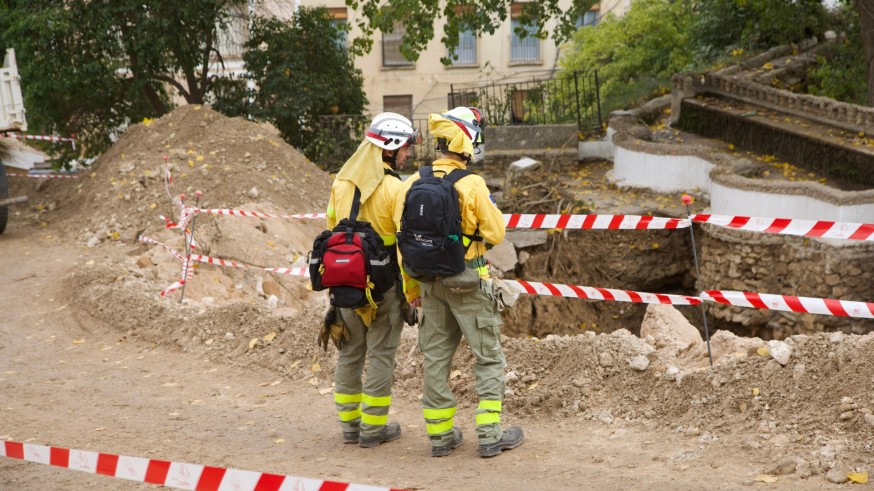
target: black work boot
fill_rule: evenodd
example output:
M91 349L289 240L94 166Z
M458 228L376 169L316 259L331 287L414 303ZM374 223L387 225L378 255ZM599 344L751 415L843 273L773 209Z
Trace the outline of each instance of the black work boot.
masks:
M431 453L433 457L441 457L448 456L451 452L462 444L463 438L461 430L456 427L452 427L452 438L451 442L445 445L437 446L432 446Z
M360 437L358 442L360 447L367 448L373 448L383 443L398 439L401 435L401 426L397 423L389 423L384 426L380 432L375 436L368 437L364 436Z
M515 426L508 429L504 430L501 439L497 442L491 444L479 445L479 455L484 458L487 458L495 456L499 454L504 450L509 450L517 447L522 444L524 437L522 429L517 426Z
M343 440L344 444L355 444L359 443L359 438L360 432L358 424L352 424L348 430L343 431Z
M343 440L344 444L355 444L359 443L359 431L355 431L343 432Z

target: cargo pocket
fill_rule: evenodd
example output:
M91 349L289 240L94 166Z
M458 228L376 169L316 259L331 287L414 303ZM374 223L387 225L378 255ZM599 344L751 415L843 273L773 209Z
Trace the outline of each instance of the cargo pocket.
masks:
M404 324L402 317L403 317L402 313L394 300L386 303L386 307L390 308L389 317L389 326L390 332L386 340L385 347L390 348L395 348L399 346Z
M480 336L480 349L484 358L492 360L499 360L501 353L500 336L500 327L502 323L500 317L484 316L477 316L477 325Z

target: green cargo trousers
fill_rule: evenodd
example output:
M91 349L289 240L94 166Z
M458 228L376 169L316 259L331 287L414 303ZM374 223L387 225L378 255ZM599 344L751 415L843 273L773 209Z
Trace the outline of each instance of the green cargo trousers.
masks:
M443 284L442 279L431 283L422 283L422 317L419 329L419 346L424 355L424 381L423 410L427 429L432 446L442 446L451 443L457 401L449 386L452 359L463 335L476 357L474 369L479 404L476 413L476 431L481 445L495 443L503 436L500 424L501 407L505 386L504 370L506 363L500 343L500 327L502 320L497 310L492 280L481 280L479 289L471 293L458 294L450 292Z
M340 349L335 374L335 405L343 432L359 431L362 437L376 436L387 423L396 363L395 356L400 340L404 322L402 312L403 300L397 288L392 288L384 294L384 299L378 306L376 317L368 329L360 317L351 309L340 309L341 316L350 332L351 340ZM366 357L367 369L366 381L362 382Z

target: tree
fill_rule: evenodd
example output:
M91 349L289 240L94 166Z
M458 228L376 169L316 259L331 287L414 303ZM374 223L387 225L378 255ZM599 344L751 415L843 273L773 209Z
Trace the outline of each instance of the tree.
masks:
M636 0L622 19L610 15L593 28L580 29L569 44L561 61L562 70L591 72L597 70L602 84L600 90L603 109L607 112L625 107L630 102L639 98L649 98L660 88L670 88L670 77L675 73L689 69L692 60L687 32L693 19L689 0Z
M870 0L855 0L855 4L859 14L860 32L862 39L867 67L868 103L870 106L874 106L874 6Z
M354 40L350 49L355 54L370 52L374 32L378 30L384 33L394 32L396 22L406 27L400 46L401 53L413 62L435 36L434 19L441 18L446 20L441 41L453 54L458 45L460 31L471 30L476 37L484 33L493 34L507 18L515 1L511 0L481 0L475 3L468 0L346 0L346 5L361 14L356 23L363 33L363 37ZM553 36L558 44L569 39L576 30L578 19L595 4L597 0L572 0L566 3L555 0L541 0L521 3L520 24L537 26L536 37L544 39L550 35L545 24L551 19L557 19L558 25ZM523 38L528 32L520 28L517 33ZM563 9L560 4L570 4ZM443 62L451 63L447 57Z
M171 107L168 85L189 103L202 103L211 83L209 71L210 61L222 59L218 46L219 33L227 31L233 20L244 12L246 0L59 0L0 0L0 41L4 46L16 48L30 126L34 131L77 135L92 156L109 146L111 134L126 123L165 114Z
M325 147L332 145L332 139L325 131L324 115L361 115L367 102L363 89L363 75L356 69L350 56L343 43L342 33L335 25L327 9L301 7L291 21L281 21L274 18L256 18L250 40L246 44L244 61L252 79L257 87L250 113L255 118L268 120L279 129L283 138L314 161L320 161L328 151Z

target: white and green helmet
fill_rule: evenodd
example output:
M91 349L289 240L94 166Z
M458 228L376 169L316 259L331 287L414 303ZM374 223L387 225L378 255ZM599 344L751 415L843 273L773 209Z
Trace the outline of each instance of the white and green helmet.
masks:
M450 110L443 114L443 117L456 123L470 138L475 149L480 144L484 143L483 131L485 127L485 121L480 110L474 107L467 107L461 106Z

